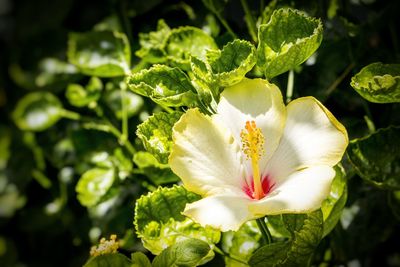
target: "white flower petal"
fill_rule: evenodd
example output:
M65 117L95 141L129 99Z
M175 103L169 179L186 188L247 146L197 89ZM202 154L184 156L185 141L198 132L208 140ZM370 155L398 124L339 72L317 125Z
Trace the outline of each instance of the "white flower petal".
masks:
M220 101L217 108L217 115L215 115L219 121L224 124L230 129L233 135L239 144L241 143L240 132L244 128L246 121L254 120L262 132L265 138L264 148L265 152L260 161L260 168L263 170L278 145L285 124L286 112L281 93L278 87L261 79L250 79L244 78L241 82L233 86L227 88L222 92Z
M287 177L291 172L315 165L324 165L333 166L339 162L342 157L348 143L348 139L346 129L336 119L319 101L312 97L304 97L292 101L287 107L287 118L284 132L279 145L270 161L268 163L268 172L274 181L279 183Z
M273 189L271 193L264 198L258 201L252 202L249 207L250 212L256 217L267 215L273 215L287 213L304 213L313 211L320 208L322 202L329 194L332 181L335 175L335 172L333 168L328 166L313 166L315 167L308 168L295 172L288 177L285 182Z
M243 223L253 218L248 210L248 205L251 201L247 197L231 195L220 195L214 196L207 197L193 203L187 204L183 214L189 217L203 226L209 225L221 231L238 230Z
M234 140L232 136L224 127L220 127L217 123L213 122L211 118L203 114L197 109L189 109L175 125L173 129L173 138L174 142L169 159L170 166L174 173L179 176L188 190L202 195L210 195L241 188L242 170L240 147Z

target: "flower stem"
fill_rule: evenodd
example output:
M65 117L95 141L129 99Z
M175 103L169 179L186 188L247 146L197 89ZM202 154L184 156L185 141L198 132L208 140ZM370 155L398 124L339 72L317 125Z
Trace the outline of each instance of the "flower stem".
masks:
M128 116L126 102L126 86L122 86L121 89L121 99L122 117L122 133L120 137L120 141L123 145L128 139Z
M264 218L259 218L257 219L256 220L257 226L258 226L262 234L264 241L265 239L266 244L271 244L272 242L272 236L265 222Z
M241 264L246 264L247 266L247 262L246 262L242 260L232 256L232 255L226 253L216 246L214 246L213 250L217 253L225 257L227 257L238 262L243 263Z
M217 13L214 13L221 23L231 36L235 39L237 38L236 34L235 34L227 22L221 15L219 12L215 12Z
M248 4L246 0L241 0L241 3L245 13L245 19L249 32L254 42L257 42L256 25L256 24L252 15L249 8Z
M290 70L288 76L287 88L286 95L286 103L289 103L292 99L293 94L294 78L294 71L292 70Z

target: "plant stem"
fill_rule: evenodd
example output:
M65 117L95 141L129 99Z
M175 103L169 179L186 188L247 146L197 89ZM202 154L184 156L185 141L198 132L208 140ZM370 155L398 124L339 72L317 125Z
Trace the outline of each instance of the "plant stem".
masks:
M352 63L347 66L347 67L339 77L330 85L326 91L326 95L329 96L337 87L344 79L350 72L355 66L355 65L356 64Z
M271 244L272 242L272 237L270 232L265 222L264 218L258 218L260 219L256 219L257 226L258 226L262 234L264 241L265 239L266 244Z
M71 111L63 109L61 114L62 116L62 117L73 120L79 120L81 117L82 116L78 113Z
M160 105L160 107L166 111L168 113L172 113L175 111L173 109L169 107L164 105Z
M292 70L290 70L288 74L288 78L286 94L286 103L289 103L292 99L293 94L294 78L294 71Z
M223 18L219 12L216 12L214 13L224 27L235 40L237 37L236 35L230 27L226 20Z
M244 261L235 257L231 256L231 255L226 253L216 246L214 246L213 250L217 253L225 257L227 257L231 259L241 263L247 265L247 262Z
M256 26L255 22L251 13L248 5L247 0L241 0L241 3L245 13L245 19L249 32L249 33L252 38L254 42L257 42L258 40L256 32Z
M120 137L120 141L122 144L126 142L126 139L127 141L129 137L128 128L128 116L125 98L126 98L126 88L127 87L123 86L121 88L121 99L122 117L122 134Z

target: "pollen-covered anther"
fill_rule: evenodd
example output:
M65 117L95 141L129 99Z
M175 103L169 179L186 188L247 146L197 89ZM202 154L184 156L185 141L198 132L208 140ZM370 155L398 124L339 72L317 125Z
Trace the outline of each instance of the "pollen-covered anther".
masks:
M113 253L116 253L119 247L119 242L115 239L117 239L117 236L115 235L111 235L109 240L107 240L104 238L101 239L98 246L95 246L91 247L90 254L92 256L96 256Z

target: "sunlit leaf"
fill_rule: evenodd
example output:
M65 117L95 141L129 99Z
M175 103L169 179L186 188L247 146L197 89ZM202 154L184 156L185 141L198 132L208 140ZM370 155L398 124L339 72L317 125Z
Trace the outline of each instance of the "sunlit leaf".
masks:
M381 129L374 133L363 138L352 140L349 144L347 151L350 160L359 175L368 182L380 188L400 190L400 127L388 127L390 128Z
M123 33L108 31L92 31L94 32L78 33L70 33L69 37L67 54L68 56L69 62L77 66L82 73L88 75L102 77L111 77L127 75L129 72L131 56L129 43L127 38Z
M103 85L100 79L96 77L92 77L84 88L81 84L69 84L66 91L66 97L71 105L78 107L88 106L89 105L96 102L100 98Z
M55 124L62 116L64 112L60 100L54 95L50 93L46 92L36 92L25 95L22 99L20 99L12 115L14 121L18 127L22 130L38 131L42 131L47 129Z
M135 93L129 91L121 92L121 90L113 90L106 93L104 97L104 100L114 113L118 119L122 119L122 101L124 101L125 106L127 110L128 118L138 114L144 104L143 98Z
M197 266L204 263L204 258L209 254L210 250L210 246L206 242L196 239L187 239L174 244L166 249L159 255L154 259L153 264L154 267L163 267L167 266L172 267L192 267Z
M364 98L371 102L378 103L387 103L400 102L400 64L383 64L378 62L369 65L363 68L360 72L353 76L351 82L351 86Z
M324 225L324 229L323 236L325 236L331 232L338 222L340 218L347 199L347 183L345 173L343 168L339 166L335 167L336 175L332 183L331 190L329 196L323 201L321 206L321 210L323 214Z
M297 10L289 9L286 8L277 10L273 13L268 24L262 24L259 28L259 44L257 49L258 57L257 65L261 68L267 78L270 79L278 75L294 68L308 59L318 48L322 40L323 25L319 19L312 18Z
M204 228L199 225L188 218L184 217L181 213L188 202L189 203L197 200L201 197L188 191L181 186L175 186L171 188L160 188L153 192L143 196L136 202L135 213L135 219L134 224L138 235L142 240L144 246L154 254L159 254L164 248L168 247L177 242L185 240L189 238L197 238L212 244L217 243L220 238L220 232L209 227Z
M172 144L172 128L174 124L178 121L182 114L182 112L177 112L169 113L159 112L150 117L144 122L138 126L136 134L142 141L147 151L151 152L161 163L167 163L170 151Z
M214 39L203 31L201 29L189 26L184 26L172 30L169 35L167 39L163 48L167 56L167 59L178 66L184 69L190 69L190 57L193 56L198 58L201 60L205 59L207 50L214 49L218 49L217 45L215 44Z
M150 97L155 102L162 105L171 106L191 106L195 105L197 97L195 93L196 91L186 74L181 70L177 68L173 68L163 65L156 65L151 68L143 70L141 72L132 74L128 80L128 87L134 92L144 96Z
M90 207L96 205L100 200L107 192L111 187L113 183L115 178L115 174L113 169L99 168L94 168L85 172L79 180L76 186L77 197L81 204L84 206Z

